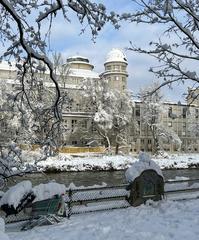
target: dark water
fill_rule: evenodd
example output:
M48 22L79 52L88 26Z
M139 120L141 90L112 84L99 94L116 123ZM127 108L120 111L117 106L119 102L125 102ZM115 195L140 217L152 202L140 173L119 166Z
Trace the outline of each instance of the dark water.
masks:
M32 180L33 185L37 185L37 184L49 182L49 181L54 179L55 181L59 183L63 183L67 186L72 182L77 186L91 186L95 184L98 185L102 184L103 182L110 186L113 185L119 185L125 183L124 171L111 171L113 172L105 171L99 171L93 172L89 171L91 172L69 172L55 173L45 174L39 173L35 174L31 174L21 177L16 178L16 181L28 180ZM175 179L176 176L181 177L195 178L199 178L199 169L186 169L182 170L163 170L163 174L165 178L165 180L171 179ZM10 182L9 185L10 185L14 184Z

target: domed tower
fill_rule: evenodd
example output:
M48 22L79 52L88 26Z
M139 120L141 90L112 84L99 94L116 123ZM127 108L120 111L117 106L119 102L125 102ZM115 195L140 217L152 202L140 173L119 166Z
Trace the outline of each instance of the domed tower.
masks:
M101 77L107 80L108 80L110 88L117 89L117 90L122 91L126 90L127 86L127 80L128 74L126 69L128 64L127 61L126 57L123 52L119 49L112 49L107 55L106 61L104 64L105 68L105 72L101 74Z
M67 59L67 65L69 70L67 78L67 83L70 84L77 85L75 86L80 87L82 80L89 78L92 79L99 79L99 75L97 72L93 71L94 67L89 61L89 59L85 57L79 56L72 56Z
M73 57L69 57L67 60L67 64L69 64L72 69L81 69L88 70L92 71L94 67L91 63L90 65L88 58L80 56L71 56Z

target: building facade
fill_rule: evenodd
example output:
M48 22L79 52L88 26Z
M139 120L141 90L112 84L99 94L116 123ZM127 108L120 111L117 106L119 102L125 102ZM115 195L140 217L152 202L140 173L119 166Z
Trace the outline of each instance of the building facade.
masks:
M63 113L63 121L65 126L68 130L63 140L65 145L80 146L87 146L94 143L99 146L103 144L102 138L96 133L96 130L93 125L93 113L88 104L86 105L81 94L83 90L82 85L85 79L90 79L93 81L101 81L102 79L106 79L110 89L116 89L121 92L127 90L127 84L128 74L127 69L128 63L126 58L122 51L118 49L112 49L107 55L104 65L104 71L100 74L94 71L94 66L90 63L88 58L81 56L73 56L68 58L66 64L63 66L64 70L62 74L58 73L59 87L68 93L70 100ZM199 152L199 136L194 135L193 132L194 126L199 124L199 97L196 97L193 102L190 96L193 96L193 90L190 90L187 100L187 104L165 102L164 105L165 110L161 117L161 120L166 127L172 129L180 138L182 142L182 151ZM138 124L138 129L128 149L133 152L138 152L141 150L152 151L154 142L152 135L145 123L144 125L142 120L143 114L143 103L139 101L135 101L134 117ZM16 84L16 68L3 62L0 66L0 81L12 85ZM177 145L170 143L164 143L164 150L173 152L177 150ZM6 133L6 127L5 123L1 122L1 132L5 132L7 137L9 138L9 132ZM49 88L53 87L48 80L48 73L45 73L45 78L42 76ZM194 96L196 96L196 92L194 92ZM3 138L3 134L1 134L1 138Z

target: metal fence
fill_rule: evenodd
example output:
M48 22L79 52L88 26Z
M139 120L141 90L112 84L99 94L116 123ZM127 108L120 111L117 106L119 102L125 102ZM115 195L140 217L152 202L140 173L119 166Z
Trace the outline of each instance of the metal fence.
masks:
M66 209L66 214L69 219L71 215L76 214L90 212L108 210L123 208L129 207L130 206L126 199L128 195L128 191L126 189L126 185L118 185L120 186L104 187L93 188L75 189L69 189L65 197Z
M72 188L67 190L64 196L65 205L66 209L66 217L69 218L73 215L77 214L109 210L124 208L126 208L130 206L126 198L129 196L129 191L126 190L127 184L123 184L125 185L113 186L98 187L82 188ZM165 181L165 198L172 200L182 200L195 198L199 198L199 179L189 179L185 180ZM27 220L31 218L22 211L19 214L6 217L4 213L0 210L0 216L4 218L6 223L18 222L19 221Z

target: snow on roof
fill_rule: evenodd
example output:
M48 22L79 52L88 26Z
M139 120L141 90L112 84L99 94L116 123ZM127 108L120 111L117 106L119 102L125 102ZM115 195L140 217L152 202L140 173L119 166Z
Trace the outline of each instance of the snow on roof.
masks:
M161 170L158 164L151 160L149 155L143 152L140 152L139 157L139 161L134 162L131 167L126 170L125 175L127 182L132 182L136 179L135 178L139 177L142 172L146 170L155 170L157 173L158 174L163 177L162 171Z
M120 49L114 48L107 54L106 62L104 63L113 62L123 62L127 63L127 60L125 55Z
M74 55L67 58L78 58L89 59L87 57L80 55Z
M72 58L76 59L74 58L80 58L88 60L88 58L80 55L73 55L75 56L71 56L66 59L74 59Z
M95 78L99 79L99 74L96 72L90 70L82 69L77 69L71 68L69 72L69 76L77 77L90 78Z
M60 82L58 82L60 88L71 89L81 90L82 89L81 86L74 84L64 84ZM44 84L45 86L51 88L49 87L54 88L55 86L55 84L51 81L50 80L47 82L48 81L44 82Z
M18 206L21 200L27 193L31 192L32 188L32 183L29 181L23 181L17 184L12 187L10 187L8 191L4 193L1 199L0 200L0 206L5 205L3 204L8 204L9 206L13 206L15 209Z

